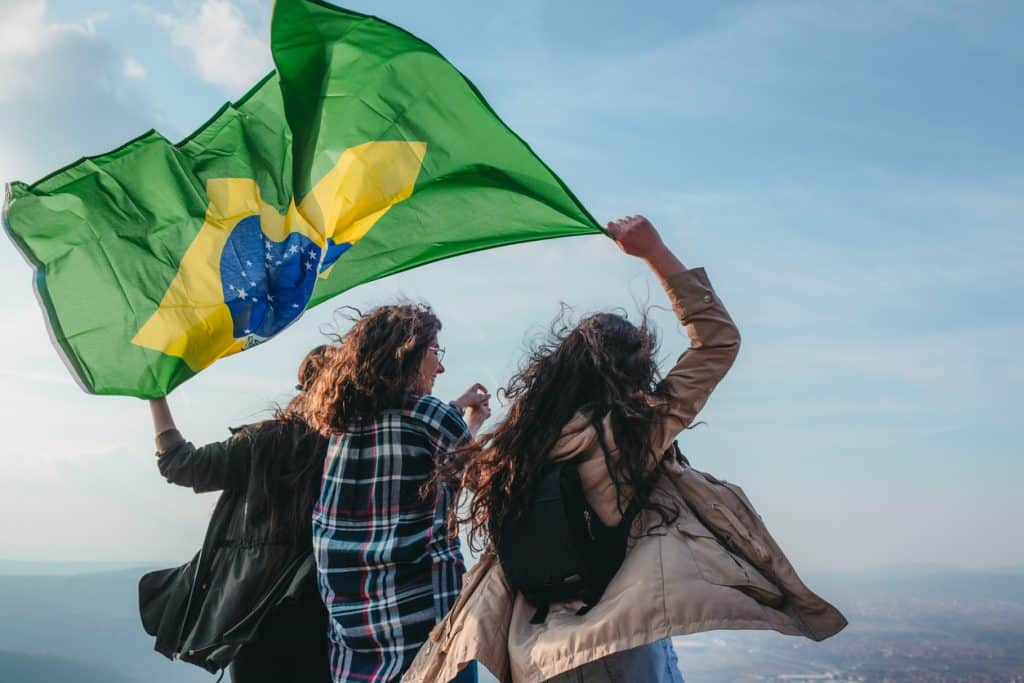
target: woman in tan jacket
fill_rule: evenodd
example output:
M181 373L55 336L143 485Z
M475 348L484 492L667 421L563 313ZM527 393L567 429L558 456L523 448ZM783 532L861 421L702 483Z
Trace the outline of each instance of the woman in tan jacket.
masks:
M643 259L660 280L691 343L662 382L655 382L654 340L646 325L634 326L619 314L593 314L538 348L504 392L512 402L507 416L493 432L482 435L464 458L452 459L451 472L473 496L468 513L471 540L489 549L466 577L460 598L423 647L402 681L423 683L446 679L475 658L502 680L517 683L639 681L655 683L681 681L669 640L672 636L716 629L767 628L820 640L839 631L847 622L834 608L805 588L739 488L692 469L684 462L664 455L680 432L691 424L735 359L740 342L738 331L701 269L686 270L645 218L634 216L608 224L608 232L625 253ZM578 603L554 604L543 623L531 623L534 607L510 588L493 549L499 544L504 522L524 510L532 482L546 463L575 459L587 502L608 527L619 524L628 510L635 512L626 558L596 605L582 612Z

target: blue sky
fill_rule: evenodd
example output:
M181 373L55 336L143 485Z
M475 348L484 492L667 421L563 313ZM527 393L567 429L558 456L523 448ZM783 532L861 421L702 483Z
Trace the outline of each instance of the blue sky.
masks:
M990 567L1024 564L1019 485L1024 475L1018 429L1024 373L1017 346L1024 335L1024 86L1024 50L1017 34L1024 12L1015 2L711 2L553 3L407 2L397 0L346 5L387 18L432 43L475 82L503 118L556 170L600 221L642 211L652 219L688 266L705 266L745 337L740 359L702 415L709 425L685 434L681 445L697 466L743 485L798 568L839 570L908 563ZM80 156L104 151L152 127L177 140L198 126L227 99L239 96L271 66L266 40L270 3L262 0L185 0L127 3L122 0L6 0L0 35L0 179L30 181ZM0 464L0 546L9 559L182 560L198 545L213 499L164 485L153 462L147 407L138 400L83 395L50 347L30 286L30 271L10 245L0 246L0 392L5 445ZM438 381L437 393L452 397L475 380L496 388L514 370L525 342L567 302L583 311L664 301L642 266L620 255L605 238L591 237L506 248L437 264L356 289L335 302L372 305L402 294L429 300L442 315L449 371ZM226 426L251 420L288 394L294 366L333 317L330 303L309 314L275 342L223 361L176 391L170 400L183 429L195 442L223 438ZM686 341L669 315L659 312L664 358L669 363Z

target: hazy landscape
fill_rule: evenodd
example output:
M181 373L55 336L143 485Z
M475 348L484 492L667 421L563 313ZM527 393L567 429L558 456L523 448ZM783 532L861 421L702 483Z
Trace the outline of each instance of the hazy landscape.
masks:
M920 568L870 572L811 575L810 584L839 605L852 623L841 635L822 643L764 633L717 632L675 639L687 683L724 683L738 681L856 681L861 682L950 681L1024 683L1024 568L995 572L970 572L939 568ZM0 561L0 680L4 683L40 683L66 679L84 683L121 683L140 682L180 683L216 680L192 665L169 661L152 650L152 640L141 630L136 609L136 582L146 567L91 563L32 563Z
M689 683L739 681L794 681L923 682L968 681L974 683L1019 683L1024 681L1024 570L989 573L922 569L809 576L810 585L833 601L844 611L851 623L840 635L821 643L767 633L714 633L676 639L682 667Z

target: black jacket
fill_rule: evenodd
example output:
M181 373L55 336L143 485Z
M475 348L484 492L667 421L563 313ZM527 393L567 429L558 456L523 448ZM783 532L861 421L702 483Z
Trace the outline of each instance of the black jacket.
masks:
M153 572L142 577L139 586L140 611L145 632L156 637L155 649L171 659L176 657L215 672L227 666L245 644L254 640L261 622L281 604L298 599L305 591L316 591L316 569L312 550L311 509L298 510L287 523L281 523L282 511L295 509L297 497L312 476L319 483L328 441L297 420L272 420L239 430L227 441L196 448L175 432L161 435L159 445L169 443L157 460L161 472L170 483L192 487L197 493L224 490L213 512L201 550L190 562L180 567ZM326 633L327 613L323 611L323 628ZM270 501L263 491L269 482ZM260 500L270 504L259 511Z

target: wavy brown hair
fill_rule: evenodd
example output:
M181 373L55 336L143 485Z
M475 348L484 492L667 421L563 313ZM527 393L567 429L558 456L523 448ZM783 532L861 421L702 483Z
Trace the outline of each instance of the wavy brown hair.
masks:
M307 396L305 412L309 424L323 434L340 433L359 421L372 419L384 410L401 407L415 388L421 364L428 347L436 341L442 324L428 305L409 303L379 306L364 314L354 308L354 323L350 330L338 339L339 345L331 349Z
M467 522L471 548L478 550L498 544L505 521L522 514L528 503L530 489L564 427L579 411L590 416L593 423L608 415L619 456L613 460L605 450L605 459L618 495L620 512L625 513L623 501L632 501L633 509L657 508L666 522L672 513L649 502L649 493L662 456L651 452L650 425L659 415L657 392L656 338L645 318L638 327L621 315L606 312L588 316L573 327L566 323L564 307L545 340L534 345L522 367L499 394L511 403L506 417L492 432L484 434L445 465L439 475L473 495L465 515L453 508L449 521L450 531Z

